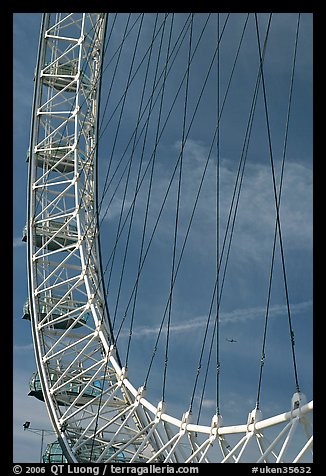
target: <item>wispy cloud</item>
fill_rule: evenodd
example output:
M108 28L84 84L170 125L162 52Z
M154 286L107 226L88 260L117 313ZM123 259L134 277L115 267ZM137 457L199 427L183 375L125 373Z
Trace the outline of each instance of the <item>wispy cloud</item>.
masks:
M13 239L13 248L15 248L19 247L26 246L25 242L23 242L21 237L16 237L14 238Z
M220 324L223 325L242 323L260 318L265 315L266 309L263 307L252 307L254 308L241 309L237 309L233 311L221 313L220 318ZM207 316L199 316L192 319L172 325L169 331L175 335L181 333L190 332L194 332L199 328L206 326L207 320ZM133 338L142 338L156 335L159 331L159 327L141 326L134 329L133 334ZM303 313L309 310L312 305L312 301L304 301L306 302L296 303L290 306L292 313L299 314ZM269 313L270 317L275 317L283 315L287 312L287 306L284 304L270 306ZM121 337L127 337L129 333L125 332L126 333L121 333ZM163 331L166 332L166 327L163 327ZM213 326L213 319L211 319L211 323Z
M244 322L256 319L262 316L266 313L266 307L253 307L255 308L241 309L235 310L227 313L221 314L221 324ZM296 303L289 306L293 313L299 314L303 313L310 309L312 305L312 301L304 301L306 302ZM274 305L270 307L269 312L269 316L274 317L284 315L287 311L287 307L284 303L280 305Z
M33 345L31 342L30 344L22 345L14 345L13 347L13 351L16 352L28 352L30 353L33 349Z
M232 248L240 259L253 259L258 260L270 250L276 219L276 212L270 163L267 157L259 162L247 162L235 225L237 239L233 241ZM291 160L287 160L284 175L280 210L283 238L291 249L305 249L312 245L312 172L309 167ZM210 158L196 208L191 230L191 246L198 252L206 252L211 253L216 229L216 162ZM185 235L198 191L209 149L200 141L188 139L184 150L183 173L181 190L178 233L180 243ZM220 236L223 241L230 210L237 172L237 161L222 157L220 168ZM151 194L148 230L152 227L159 212L172 175L168 165L171 160L156 163L155 182ZM176 192L176 175L160 220L160 240L166 242L167 238L173 235ZM123 188L117 192L105 219L112 219L120 212L123 192ZM146 194L142 187L137 197L137 208L144 209L146 201ZM178 157L180 150L180 141L176 141L170 148L170 153ZM133 202L131 190L124 207L123 213L126 214ZM142 226L143 214L140 218L134 217L134 226ZM279 173L280 169L275 163L275 168ZM105 208L104 203L101 214Z
M127 200L123 201L120 197L115 197L111 202L110 204L106 206L104 204L101 208L100 214L100 218L101 222L104 221L111 221L116 217L120 215L122 210L123 217L127 213L132 205L132 201L131 200Z

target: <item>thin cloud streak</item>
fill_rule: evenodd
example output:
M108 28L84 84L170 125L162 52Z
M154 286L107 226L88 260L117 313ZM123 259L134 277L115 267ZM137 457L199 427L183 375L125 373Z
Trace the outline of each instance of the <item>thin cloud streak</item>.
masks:
M33 343L29 343L31 344L21 345L14 345L13 347L13 351L16 352L29 352L33 351Z
M242 309L238 309L228 312L224 312L220 314L220 325L224 325L242 323L259 318L265 314L266 310L264 307L252 307L254 308ZM197 316L197 317L170 327L170 331L175 334L185 332L192 332L205 326L207 322L207 316ZM153 335L157 335L159 331L159 327L149 327L145 326L141 327L135 328L133 332L133 338L139 338L148 337ZM293 314L301 314L307 311L312 305L312 301L306 301L289 306ZM287 308L285 304L283 305L274 305L270 307L269 314L271 317L275 317L283 315L287 312ZM33 344L21 345L23 346L15 345L13 349L15 352L30 352L33 348ZM130 331L121 332L120 338L129 337L129 332ZM166 327L164 327L162 332L166 332ZM211 324L215 321L212 317Z
M25 246L26 248L26 243L22 241L22 238L20 237L17 237L13 238L13 248L21 247Z
M256 319L265 314L266 310L264 307L253 307L255 308L241 309L237 309L231 312L221 313L220 318L220 324L222 325L233 324L241 322L245 322ZM207 321L207 316L198 316L186 322L170 326L170 332L176 333L187 332L192 332L206 325ZM133 338L141 338L150 336L154 334L155 336L159 331L159 327L149 327L146 326L137 328L133 332ZM297 303L290 306L292 313L300 314L306 312L312 305L312 301L304 301L306 302ZM272 305L269 310L269 316L274 317L284 315L287 311L286 305ZM121 337L126 337L130 334L126 332L121 333ZM166 332L166 327L162 330ZM214 322L212 318L211 320L212 324Z

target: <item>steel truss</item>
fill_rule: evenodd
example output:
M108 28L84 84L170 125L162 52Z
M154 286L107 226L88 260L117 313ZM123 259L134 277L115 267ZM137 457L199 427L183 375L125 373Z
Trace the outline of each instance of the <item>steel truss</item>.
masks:
M215 414L209 426L191 424L191 415L187 411L180 420L171 416L166 411L164 401L155 405L146 400L144 388L135 389L128 378L126 369L121 367L114 344L102 288L98 243L96 189L97 125L102 59L107 14L101 13L44 14L42 25L38 61L35 77L35 88L29 161L28 205L26 235L28 251L29 309L37 367L34 383L43 397L52 423L67 459L72 462L204 462L230 462L249 461L266 462L301 461L311 457L312 439L310 416L313 406L312 402L306 403L302 394L294 394L289 410L285 413L263 421L259 409L250 413L247 423L230 427L223 426L221 417ZM294 440L298 447L293 449Z

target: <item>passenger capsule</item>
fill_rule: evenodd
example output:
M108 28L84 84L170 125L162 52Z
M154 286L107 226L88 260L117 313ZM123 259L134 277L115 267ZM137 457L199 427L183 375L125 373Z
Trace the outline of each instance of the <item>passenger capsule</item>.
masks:
M35 149L35 154L38 167L47 170L51 169L52 172L68 173L74 171L74 144L71 138L61 137L57 140L52 140L47 143L42 142L42 144ZM29 162L30 158L30 152L28 149L26 162Z
M41 73L41 77L43 82L46 86L52 87L58 91L72 92L76 92L77 86L78 60L70 60L65 63L61 63L57 61L54 63L47 63ZM81 75L81 79L83 87L89 87L90 83L86 75L82 71Z
M99 396L103 387L103 381L95 381L83 391L86 385L89 381L89 377L85 376L80 377L80 382L74 381L68 383L55 392L56 398L59 405L69 405L73 404L76 398L82 393L82 395L76 403L76 406L82 406L95 397ZM44 397L38 372L35 372L32 376L29 384L30 390L28 396L33 396L39 400L44 402ZM60 373L54 371L50 373L50 387L52 387L59 378ZM72 375L68 375L67 380L71 379Z
M43 459L43 463L66 463L68 462L63 453L62 449L58 440L48 444L42 458Z
M68 329L69 327L78 328L87 323L87 322L90 317L90 311L86 312L78 319L85 303L79 302L69 299L64 300L59 297L50 296L42 300L40 304L40 310L39 319L44 319L48 316L47 322L56 329ZM23 306L23 314L22 318L31 321L29 301L28 299ZM75 322L74 326L71 325Z
M55 220L48 220L41 223L36 226L36 236L35 245L39 248L43 246L51 251L59 250L61 248L66 247L72 245L76 243L78 239L78 234L76 225L69 222L67 223ZM27 243L27 226L25 225L23 232L22 241Z

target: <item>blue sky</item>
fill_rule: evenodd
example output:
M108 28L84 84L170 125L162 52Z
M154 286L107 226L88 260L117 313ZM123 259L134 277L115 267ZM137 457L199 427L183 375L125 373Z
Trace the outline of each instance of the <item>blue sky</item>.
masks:
M262 93L258 100L229 265L220 309L221 412L226 423L243 423L255 402L275 216L267 137ZM292 109L280 213L300 387L310 401L312 397L312 14L302 14ZM33 86L41 13L14 14L14 184L13 207L14 295L13 310L14 350L14 462L38 462L40 450L40 436L22 430L23 423L29 419L33 428L50 429L44 404L28 396L28 382L35 368L29 323L21 319L23 305L27 297L26 250L20 236L25 222L27 170L26 155L28 147ZM203 188L173 295L167 395L170 412L180 417L188 403L204 331L214 278L215 222L215 187L216 162L210 160ZM137 311L128 366L130 378L136 387L143 382L168 294L177 181L174 179L144 270L137 303ZM221 188L220 201L221 237L224 230L251 98L241 92L249 90L257 71L253 16L248 24L246 40L247 54L239 56L238 71L221 125L220 178ZM278 243L276 255L261 402L265 417L287 410L294 392L283 278ZM293 46L297 14L275 14L266 60L266 84L277 184L279 180ZM177 255L180 251L212 136L210 102L216 101L213 90L208 90L184 150L184 161ZM155 177L148 223L148 240L170 180L174 164L180 150L182 105L179 101L158 148ZM120 323L134 280L144 215L135 215L125 279L117 312L116 327ZM125 182L121 182L106 215L104 211L109 202L108 194L104 198L100 215L103 219L102 241L109 244L103 251L104 264L110 254L115 237ZM236 48L235 38L239 38L245 15L232 17L230 29L226 29L221 56L221 95L225 90ZM117 163L136 117L141 81L137 76L126 102L126 110L118 144L113 154L113 164ZM135 27L125 48L120 77L108 103L112 111L120 96L119 87L123 87L136 33ZM117 113L103 135L99 152L101 178L105 174L107 159L113 146L113 132L118 120ZM154 402L160 399L163 351L162 345L156 356L148 391ZM123 249L118 247L109 297L109 309L113 316ZM183 60L175 65L176 83L167 83L167 104L172 101L186 56L185 48ZM203 415L210 419L214 411L214 392L209 388L203 403ZM207 42L202 44L197 65L205 71L212 51ZM190 88L189 115L194 108L200 76L194 73ZM107 99L105 89L110 82L113 67L108 53L103 81L103 102ZM129 324L128 318L118 339L118 348L124 360ZM126 15L120 15L110 45L113 51L119 40ZM144 209L147 177L137 199L136 210ZM132 186L126 196L125 215L132 204ZM262 32L268 18L266 14L259 17ZM131 170L130 181L134 188L137 168ZM197 29L206 18L204 13L197 23ZM238 343L230 343L225 339L233 337ZM144 159L144 168L150 159L148 154ZM194 29L194 42L200 31ZM184 21L181 13L175 21ZM113 180L109 193L115 189Z

